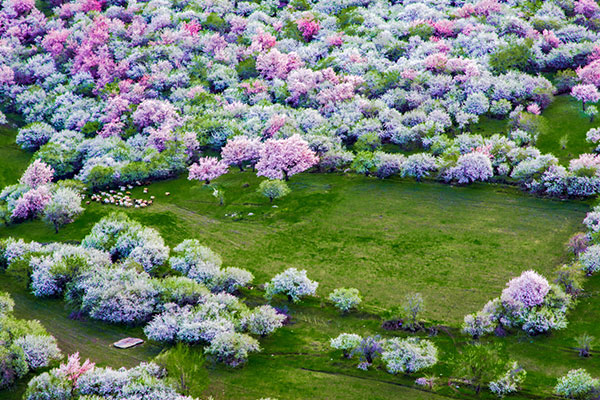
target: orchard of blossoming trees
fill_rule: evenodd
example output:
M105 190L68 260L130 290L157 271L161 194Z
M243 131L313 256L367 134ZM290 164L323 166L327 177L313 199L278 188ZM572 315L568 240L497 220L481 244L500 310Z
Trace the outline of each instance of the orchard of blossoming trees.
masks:
M24 121L16 142L53 171L50 178L54 183L73 178L93 190L174 176L189 168L189 177L209 183L227 171L226 165L256 167L257 175L280 180L314 167L320 171L351 170L383 178L395 175L460 183L489 180L520 184L525 189L552 196L589 196L598 193L598 169L592 156L584 155L566 168L534 147L540 132L541 111L552 103L554 94L569 93L585 107L600 100L600 51L596 21L600 13L593 0L545 2L534 7L525 2L485 0L477 2L393 2L372 0L293 2L176 1L172 3L82 0L49 2L45 15L29 0L4 1L0 14L0 88L4 113L19 113ZM22 183L7 187L0 196L3 219L14 222L40 216L57 189L28 187ZM509 119L509 133L484 137L468 132L482 118ZM383 143L416 153L413 158L381 152ZM201 154L208 149L222 151L222 161ZM588 164L584 170L575 167L580 161ZM64 223L73 217L57 218Z
M560 342L561 349L576 346L582 358L593 354L594 341L577 319L571 331L569 320L600 269L600 205L593 208L583 220L588 232L573 234L553 276L546 267L524 262L502 289L493 282L506 271L491 270L477 290L493 299L483 306L465 298L470 308L462 323L429 320L425 312L430 297L416 292L454 285L442 274L422 277L419 264L403 272L383 263L376 267L385 273L419 275L415 290L396 306L362 295L367 284L377 291L397 290L379 282L368 282L352 267L362 262L349 256L334 274L287 262L304 242L284 235L283 224L296 223L299 231L337 206L348 207L342 238L329 231L313 243L305 264L317 253L322 260L372 238L358 234L357 208L372 209L384 221L385 205L348 203L337 192L319 203L317 194L295 197L296 191L328 192L337 177L368 183L373 194L416 181L415 192L435 180L451 190L477 182L500 184L480 190L504 190L510 184L537 196L565 200L556 207L600 194L600 128L596 120L600 98L600 5L594 0L521 1L517 0L3 0L0 7L0 132L15 130L13 148L31 159L0 192L0 230L0 260L1 278L23 303L62 301L73 311L73 319L136 333L164 351L155 361L125 368L100 367L75 352L66 358L41 323L15 318L12 298L0 293L0 387L9 387L32 371L45 370L30 380L24 399L126 399L189 400L206 392L223 397L218 381L211 387L202 370L219 379L248 364L263 381L283 364L276 356L312 358L295 373L341 377L332 387L353 387L351 377L368 380L383 372L368 393L393 378L408 390L392 398L418 398L425 389L448 398L465 398L486 391L501 398L521 391L525 399L553 395L569 398L592 398L600 393L600 368L568 360L559 366L548 361L556 385L548 389L548 374L521 345L538 337L581 336L574 342ZM198 235L216 230L211 242L174 234L204 200L199 188L210 188L225 210L233 183L238 186L231 208L252 206L261 211L207 216L191 230ZM117 201L126 208L134 204L127 187L185 184L190 198L167 210L169 191L156 200L135 199L137 210L109 214L97 201L121 188ZM577 150L561 158L549 151L548 121L559 96L580 119L574 124L565 124L560 146L577 141ZM442 244L422 233L414 237L404 232L391 249L398 261L423 241L445 247L448 258L464 257L465 265L480 256L480 251L452 253L457 235L448 233ZM262 243L257 259L231 264L228 252L242 252L249 237ZM390 235L390 227L370 220L368 227L378 238L361 257L378 259L378 243ZM266 386L240 376L246 398L258 398ZM591 128L580 137L570 133L583 120ZM407 212L406 226L429 225ZM311 186L304 180L309 172L325 180ZM334 399L335 395L303 391L303 396ZM301 220L316 203L323 214ZM211 364L184 363L193 353ZM501 243L483 243L477 238L468 245L503 247ZM509 341L509 358L495 344ZM46 222L57 239L40 234ZM321 330L331 336L325 341L313 338ZM164 360L184 348L174 364ZM497 229L473 223L472 231ZM266 273L258 263L277 265ZM254 216L255 223L233 225ZM199 381L210 388L193 389ZM522 258L536 259L533 250ZM286 248L273 244L287 239Z

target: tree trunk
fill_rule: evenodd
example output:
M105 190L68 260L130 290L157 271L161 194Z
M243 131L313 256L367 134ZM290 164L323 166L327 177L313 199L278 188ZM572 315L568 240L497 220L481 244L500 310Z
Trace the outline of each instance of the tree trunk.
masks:
M269 196L270 202L271 203L273 203L274 198L270 197Z
M59 230L59 225L56 223L54 223L55 233L58 234Z
M238 163L238 166L240 170L240 172L243 172L244 171L243 166L244 165L240 163L239 165Z
M284 179L285 181L289 181L289 177L287 171L283 171Z

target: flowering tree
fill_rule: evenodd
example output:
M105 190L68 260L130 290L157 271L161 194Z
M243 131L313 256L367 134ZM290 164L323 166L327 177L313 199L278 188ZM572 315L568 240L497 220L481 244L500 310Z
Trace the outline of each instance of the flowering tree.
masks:
M197 163L192 164L188 169L189 171L188 180L197 180L204 181L207 185L213 180L228 172L228 165L223 161L219 160L215 157L204 157L199 159Z
M557 395L573 399L585 399L592 398L594 395L600 388L600 382L597 378L593 378L585 369L578 369L576 370L571 370L564 376L559 378L554 390Z
M330 345L333 349L342 350L344 357L349 358L354 350L361 344L362 338L360 335L347 333L343 333L335 338L330 338Z
M267 53L260 54L256 60L256 68L264 78L269 79L279 78L280 79L285 79L292 70L303 67L304 63L297 54L292 52L288 54L282 53L276 48L273 48Z
M299 302L302 297L314 295L318 286L318 282L312 281L307 277L306 270L299 271L295 268L290 268L272 278L270 282L266 284L266 288L265 297L270 300L277 294L282 294L286 295L290 301Z
M286 316L278 312L272 307L268 305L264 305L255 309L250 313L249 313L242 318L242 326L244 326L246 330L255 335L266 336L270 334L282 326L286 318Z
M66 364L61 364L59 368L60 374L64 375L72 383L73 387L77 387L77 382L81 376L91 370L95 367L95 363L91 362L87 359L83 364L81 364L79 355L78 351L68 357L68 360Z
M592 18L597 15L600 11L600 7L595 1L591 0L579 0L575 2L574 11L578 14L582 15L586 18Z
M319 21L315 19L313 15L307 14L300 19L296 22L298 29L302 34L305 40L308 41L312 40L318 33L320 29Z
M242 171L245 162L251 164L253 168L258 161L262 144L258 139L251 139L245 136L237 136L228 140L226 145L222 148L221 153L222 161L230 165L235 165Z
M263 147L260 152L260 158L256 166L258 176L264 176L271 179L283 179L287 181L291 176L304 171L316 164L319 161L316 155L310 148L307 142L298 135L294 135L287 139L270 139L265 142Z
M81 196L74 190L70 188L58 188L49 203L44 207L44 215L43 217L46 222L54 226L55 232L58 233L60 227L72 222L84 211L81 205Z
M478 181L485 181L493 176L493 170L489 155L479 151L474 151L460 156L457 162L457 165L448 170L445 175L447 180L456 180L458 183L463 184Z
M555 284L551 284L543 277L533 271L524 271L522 275L511 280L503 291L501 297L489 301L480 312L466 316L464 320L463 331L475 337L492 332L505 326L519 327L529 334L536 334L555 329L563 329L567 326L566 313L572 304L572 298L565 293L563 289ZM568 276L563 275L558 282L565 282L567 287L574 287L578 284L572 280L578 278L572 274Z
M516 361L514 361L508 365L508 370L502 375L495 380L490 382L489 385L490 391L501 398L507 395L518 391L519 387L525 379L527 373L524 368L520 367Z
M242 365L247 362L249 353L253 352L257 352L261 350L257 340L245 334L235 333L226 333L217 337L212 341L210 346L206 348L205 353L213 356L218 360L232 367L237 367Z
M53 399L71 400L96 399L115 399L150 398L154 400L194 400L189 396L179 395L165 379L165 369L154 363L142 363L135 368L129 369L122 368L115 370L109 367L105 368L99 368L88 362L80 365L78 356L73 355L69 357L70 365L66 371L65 367L55 368L33 378L28 384L24 399L30 400ZM77 376L76 383L70 379L73 374Z
M503 290L501 298L503 302L515 307L532 307L541 304L548 293L550 289L550 285L546 279L534 271L525 271L518 277L513 279L507 283L507 287Z
M593 85L597 87L600 86L600 59L595 59L585 66L577 69L577 75L584 86L585 85Z
M581 262L582 268L589 277L600 270L600 245L593 245L586 248L579 256L579 261Z
M54 169L45 163L37 159L27 168L20 180L20 184L21 183L28 186L33 189L51 182L53 178L54 174Z
M414 177L417 181L421 181L423 177L429 176L431 172L435 171L437 168L437 162L436 158L428 154L424 153L419 153L408 156L401 166L401 175L404 177Z
M52 195L48 187L45 185L28 191L16 200L14 208L11 217L16 220L23 219L34 218L40 215L52 198Z
M594 103L600 101L600 93L595 85L591 84L581 84L573 87L571 91L571 95L578 100L582 102L582 107L584 112L586 109L586 103L590 102Z
M400 372L407 373L412 373L432 366L437 363L437 355L438 351L434 344L428 340L422 340L412 337L407 339L394 338L387 340L383 346L382 359L389 373L396 374Z
M93 226L90 232L82 241L82 247L90 249L96 249L108 252L116 259L124 259L128 258L142 265L146 271L151 272L158 266L163 264L168 258L169 252L169 248L165 244L163 239L157 231L151 228L143 226L136 221L129 219L124 213L112 213L103 218Z
M34 151L49 141L52 136L56 133L56 130L49 124L42 122L35 122L20 129L16 139L16 141L24 150Z

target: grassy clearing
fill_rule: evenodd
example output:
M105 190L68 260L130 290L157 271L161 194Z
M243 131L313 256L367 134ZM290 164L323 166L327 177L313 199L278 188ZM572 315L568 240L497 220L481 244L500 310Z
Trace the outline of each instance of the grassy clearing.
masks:
M442 351L442 362L434 371L448 375L448 361L467 340L456 328L465 314L480 309L487 300L498 295L508 279L523 270L533 268L547 275L564 260L564 242L578 229L589 204L580 202L564 202L534 198L509 187L486 185L457 187L392 179L384 181L358 176L303 174L292 179L292 194L277 202L277 209L254 192L259 180L250 173L233 172L219 179L226 193L227 204L220 208L208 189L182 178L153 184L147 196L156 195L156 204L148 209L127 210L91 203L81 219L55 234L50 227L36 221L1 229L0 237L13 236L42 241L81 239L99 218L114 210L123 210L143 223L157 228L171 246L190 236L198 238L222 254L225 263L250 269L261 283L290 265L308 269L311 277L321 282L318 299L289 307L295 322L262 342L264 352L252 357L247 368L235 371L209 364L209 382L207 391L193 394L213 395L218 399L255 399L265 396L289 399L298 398L357 399L433 399L442 397L471 398L470 391L441 385L436 396L414 387L414 377L394 377L380 370L365 373L356 369L356 361L345 361L328 349L328 339L342 332L390 334L381 330L379 317L369 312L342 317L322 300L331 289L342 286L358 287L365 296L366 309L372 312L397 303L410 291L422 291L427 303L427 317L452 326L448 334L443 332L434 340ZM97 323L66 320L69 311L58 301L41 301L17 291L16 301L24 309L19 316L40 319L68 350L76 348L100 363L118 366L125 364L112 358L130 353L107 353L108 345L128 332ZM582 362L571 352L540 353L540 349L567 349L576 333L566 333L531 339L518 335L502 340L511 356L526 364L531 373L527 383L529 398L542 386L547 393L559 371ZM149 347L132 356L131 362L152 357L156 348ZM249 292L246 299L253 304L261 301L257 292ZM0 276L7 290L14 292L6 277ZM65 332L70 329L76 332L74 339ZM136 188L133 195L142 196L141 188ZM97 348L88 344L100 340Z
M600 119L596 117L592 123L589 117L583 113L581 103L576 100L569 95L556 96L552 104L543 111L542 116L546 119L547 129L538 139L536 146L542 153L550 153L556 156L562 165L568 165L570 159L577 158L580 154L592 152L594 147L585 140L587 131L600 125ZM485 137L497 133L506 133L508 129L507 121L484 117L473 127L472 132L481 134ZM566 147L562 147L561 142L562 138L566 138Z
M423 292L428 305L427 318L456 324L467 313L477 309L504 286L508 279L526 269L534 269L547 275L563 260L564 244L570 235L578 230L588 205L584 203L543 200L520 193L517 189L484 185L457 187L392 179L384 181L359 176L304 174L293 178L291 195L278 202L275 209L255 192L259 179L250 173L233 172L219 179L226 193L227 204L220 208L209 190L182 178L153 184L147 196L156 195L156 205L144 210L126 210L136 219L159 230L170 246L174 246L186 238L198 238L223 256L225 264L250 269L261 283L288 267L306 268L311 278L321 282L320 292L323 296L336 287L356 287L365 295L367 304L382 308L397 304L411 291ZM65 228L57 236L39 220L2 229L0 237L14 236L41 241L58 240L80 240L102 216L118 208L91 203L81 219ZM140 187L132 192L142 197ZM225 215L237 213L235 219Z
M31 155L21 150L15 143L15 130L8 126L0 125L0 188L16 183L27 166Z

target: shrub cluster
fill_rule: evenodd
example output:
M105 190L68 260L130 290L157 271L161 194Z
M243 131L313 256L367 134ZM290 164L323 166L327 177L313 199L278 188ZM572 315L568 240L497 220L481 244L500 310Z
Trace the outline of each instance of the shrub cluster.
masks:
M23 400L44 400L51 399L70 400L107 399L122 400L143 398L157 400L195 400L191 397L180 395L170 386L165 383L163 379L166 375L165 371L154 363L143 363L132 369L123 368L116 370L109 367L105 368L97 367L87 359L82 365L79 358L79 353L70 356L67 363L35 377L28 384Z
M248 271L236 268L221 268L221 257L195 240L187 240L176 246L170 258L168 248L157 231L143 226L123 214L113 213L99 221L79 245L53 243L44 245L34 242L10 239L0 241L0 263L10 275L25 282L35 296L64 296L72 307L91 318L112 323L135 324L146 324L144 330L149 339L168 343L180 342L206 345L206 353L231 366L242 365L250 352L260 351L259 342L250 335L262 337L271 334L284 324L287 317L268 305L250 308L232 293L249 284L253 277ZM158 278L156 271L167 263L174 274ZM293 292L298 296L302 294L301 290Z
M438 359L438 349L430 340L415 338L417 337L382 339L377 336L372 336L364 338L356 334L342 333L338 337L330 339L330 345L333 349L342 350L344 357L350 358L357 353L363 362L359 366L360 369L366 369L379 357L388 372L392 374L405 373L413 373L431 367L437 363Z
M0 335L2 342L0 349L0 389L4 389L14 384L16 380L23 377L30 372L51 366L61 359L62 355L57 345L55 338L48 334L41 324L37 321L22 320L15 318L12 314L14 302L7 293L0 293Z

